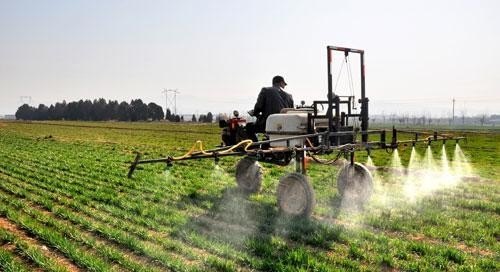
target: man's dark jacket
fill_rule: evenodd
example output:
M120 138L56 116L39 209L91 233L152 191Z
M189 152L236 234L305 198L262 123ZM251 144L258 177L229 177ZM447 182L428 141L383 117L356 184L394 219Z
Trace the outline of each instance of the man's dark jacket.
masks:
M257 101L254 107L254 113L257 118L256 126L258 127L258 130L263 131L265 128L265 123L269 115L280 112L284 108L293 108L294 104L292 96L276 87L266 87L268 88L263 88L259 94Z

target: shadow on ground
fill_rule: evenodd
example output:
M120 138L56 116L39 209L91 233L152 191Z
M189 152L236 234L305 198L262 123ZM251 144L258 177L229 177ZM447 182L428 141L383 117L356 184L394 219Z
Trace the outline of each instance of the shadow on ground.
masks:
M343 236L345 230L343 226L327 223L323 220L312 218L308 219L288 217L280 214L274 202L268 202L254 199L243 193L237 187L225 188L220 196L206 195L186 196L180 203L212 203L211 207L205 214L189 218L189 220L173 234L189 243L199 243L200 235L206 247L212 247L212 252L221 252L216 247L229 248L235 252L242 254L258 261L253 263L249 260L242 262L260 270L273 271L281 271L288 266L297 267L325 266L324 260L320 262L315 255L310 252L310 248L331 249L333 244L346 242ZM338 200L333 200L337 205L341 205Z

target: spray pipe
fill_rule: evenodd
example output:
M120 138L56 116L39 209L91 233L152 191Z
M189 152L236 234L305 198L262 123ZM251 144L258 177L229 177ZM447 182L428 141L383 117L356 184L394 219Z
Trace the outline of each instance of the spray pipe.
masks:
M223 154L228 153L239 147L243 145L245 145L244 150L248 152L248 147L252 144L252 140L246 140L242 141L236 145L235 145L228 149L220 152L219 153L215 152L206 152L203 148L203 144L201 140L197 140L193 145L189 151L185 154L181 156L177 157L172 157L172 161L185 159L186 158L191 156L195 151L198 151L205 155ZM199 145L199 149L197 150L196 149L197 145Z
M142 155L138 152L136 152L136 156L132 164L131 165L127 176L128 176L129 179L132 175L132 174L137 166L141 156Z
M396 131L395 126L393 126L392 133L392 139L391 143L392 147L396 146L397 148L397 129Z

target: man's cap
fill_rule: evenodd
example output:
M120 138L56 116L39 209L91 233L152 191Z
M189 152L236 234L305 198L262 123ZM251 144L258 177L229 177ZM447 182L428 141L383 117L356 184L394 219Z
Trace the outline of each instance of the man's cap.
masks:
M276 75L278 76L273 77L272 82L273 85L277 83L281 83L282 81L286 86L287 84L282 76Z

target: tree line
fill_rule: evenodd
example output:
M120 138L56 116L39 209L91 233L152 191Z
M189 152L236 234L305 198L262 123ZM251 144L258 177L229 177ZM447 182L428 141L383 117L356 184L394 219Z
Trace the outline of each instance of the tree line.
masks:
M171 113L169 108L165 114L162 107L152 102L147 104L140 99L133 99L129 104L125 101L119 102L115 100L111 100L107 101L103 98L92 100L80 100L67 103L66 101L58 102L49 106L40 103L37 108L26 104L24 104L18 108L15 114L16 119L21 120L68 120L91 121L107 121L111 120L126 121L140 121L153 120L153 121L165 119L174 122L180 122L184 121L184 117ZM213 118L210 112L206 115L200 115L199 122L212 122Z
M27 104L20 106L16 112L16 119L27 120L72 120L95 121L117 120L124 121L159 120L164 119L164 112L161 106L154 103L145 104L141 99L131 100L130 104L124 101L120 103L115 100L106 101L104 98L92 100L80 100L67 103L66 101L58 102L53 105L48 106L41 104L37 107L33 107Z

